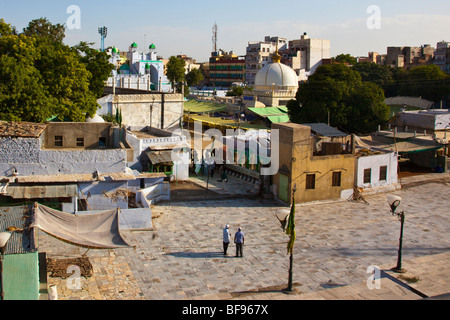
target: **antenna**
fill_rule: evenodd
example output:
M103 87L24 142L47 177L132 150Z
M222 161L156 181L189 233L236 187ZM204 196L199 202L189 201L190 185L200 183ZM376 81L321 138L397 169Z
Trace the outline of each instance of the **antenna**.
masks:
M217 52L217 48L218 34L218 27L216 23L215 23L212 30L213 30L213 35L212 39L213 45L213 52Z
M100 27L99 29L98 27L98 32L101 36L101 51L104 52L105 50L105 39L107 36L107 27Z

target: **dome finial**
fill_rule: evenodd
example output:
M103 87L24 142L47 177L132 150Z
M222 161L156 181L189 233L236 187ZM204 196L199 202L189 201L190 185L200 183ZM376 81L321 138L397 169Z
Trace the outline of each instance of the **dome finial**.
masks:
M280 63L281 61L281 57L278 52L278 44L277 42L276 51L273 55L272 57L273 63Z

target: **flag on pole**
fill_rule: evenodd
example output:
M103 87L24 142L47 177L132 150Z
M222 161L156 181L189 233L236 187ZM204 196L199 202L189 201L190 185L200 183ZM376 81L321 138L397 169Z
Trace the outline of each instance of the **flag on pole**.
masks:
M287 250L288 254L292 252L294 244L296 238L295 225L295 220L294 222L295 216L295 200L294 200L292 205L286 230L286 234L290 236L290 239L287 246Z

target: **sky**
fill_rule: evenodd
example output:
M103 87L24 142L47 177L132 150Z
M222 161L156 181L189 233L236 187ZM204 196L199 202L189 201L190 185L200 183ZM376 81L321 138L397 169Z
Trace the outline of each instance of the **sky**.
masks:
M434 48L439 41L450 41L450 0L437 0L430 2L420 0L351 0L317 0L313 1L293 0L239 0L216 1L196 0L189 1L173 0L169 1L141 0L126 1L122 0L32 0L0 0L0 17L21 31L31 20L44 17L53 23L70 24L75 27L66 29L65 43L73 46L81 41L94 42L96 47L100 48L100 36L97 29L105 25L108 29L108 35L105 41L105 46L116 46L119 50L127 51L131 43L136 42L141 50L147 49L152 42L156 45L158 55L166 59L173 55L183 54L202 62L208 61L213 47L212 38L212 29L215 22L218 27L218 47L226 51L233 51L239 55L244 55L249 42L263 41L265 36L279 36L291 40L298 39L305 31L311 38L331 40L331 56L348 53L354 56L367 56L369 52L374 51L383 54L388 46L419 46L430 43ZM78 6L79 14L74 21L74 11L67 11L72 4ZM79 21L79 27L73 23Z

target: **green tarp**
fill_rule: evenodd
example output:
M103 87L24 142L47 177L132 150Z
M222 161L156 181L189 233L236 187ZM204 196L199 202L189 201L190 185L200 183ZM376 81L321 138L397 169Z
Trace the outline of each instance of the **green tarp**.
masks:
M287 107L281 107L283 106L279 107L275 107L257 108L248 108L248 110L260 116L268 119L273 123L282 123L289 122L290 120L288 115L287 114Z
M287 115L282 115L278 116L268 116L267 118L273 123L285 123L290 121L289 116Z

